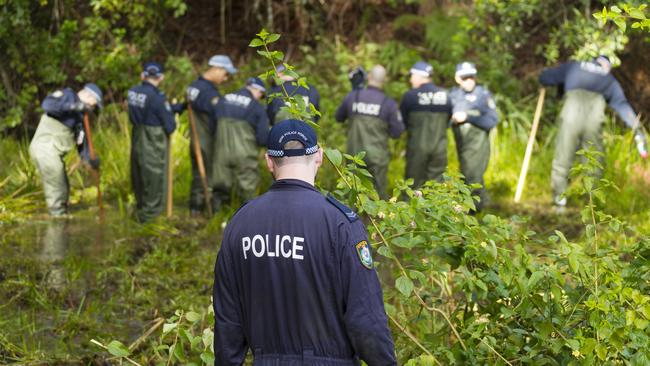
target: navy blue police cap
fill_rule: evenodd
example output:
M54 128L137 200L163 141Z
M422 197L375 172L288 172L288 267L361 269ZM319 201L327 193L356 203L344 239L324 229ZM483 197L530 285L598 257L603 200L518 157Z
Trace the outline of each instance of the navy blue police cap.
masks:
M143 66L143 74L147 77L159 77L164 73L164 69L162 65L156 62L151 61L146 63Z
M431 77L431 76L433 72L433 68L429 63L422 61L417 61L410 70L410 74L418 75L420 76L427 77Z
M315 130L306 122L294 119L288 119L275 124L269 132L267 143L268 149L267 154L272 157L287 157L309 155L316 153L319 149L317 142L317 136ZM305 147L298 149L285 149L284 146L288 141L298 141Z
M97 102L97 106L100 108L104 107L103 106L103 94L101 90L96 84L92 83L86 83L83 89L86 90L92 94L95 98Z
M461 78L475 76L477 75L477 69L475 64L470 62L462 62L456 66L455 76Z
M257 89L264 93L265 91L266 93L266 88L265 84L260 78L256 77L249 77L246 82L246 86L249 86Z

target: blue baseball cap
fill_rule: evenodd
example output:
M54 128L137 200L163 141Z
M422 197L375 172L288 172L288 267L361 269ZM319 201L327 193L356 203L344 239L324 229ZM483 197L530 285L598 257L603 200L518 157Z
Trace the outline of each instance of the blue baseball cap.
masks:
M98 107L101 108L103 107L103 94L101 90L96 84L92 83L89 83L85 84L83 89L86 90L92 94L95 98L97 102Z
M224 55L216 55L211 57L208 63L209 66L216 67L224 68L229 74L234 74L238 71L237 70L234 66L231 59L228 56Z
M275 124L269 132L267 143L268 150L267 151L268 155L272 157L286 157L310 155L316 153L319 149L317 142L317 138L315 130L306 122L294 119L288 119ZM304 148L296 149L284 149L284 145L290 141L297 141L303 144Z
M147 77L159 77L164 73L164 69L162 65L156 62L151 61L146 63L143 66L143 74Z
M455 76L460 78L472 76L476 76L477 74L477 69L475 64L470 62L462 62L456 66Z
M246 82L246 86L249 86L257 89L263 92L266 92L266 89L265 84L260 78L256 77L249 77Z
M433 71L433 67L428 63L423 61L417 61L410 70L410 74L412 74L421 76L426 77L431 77Z

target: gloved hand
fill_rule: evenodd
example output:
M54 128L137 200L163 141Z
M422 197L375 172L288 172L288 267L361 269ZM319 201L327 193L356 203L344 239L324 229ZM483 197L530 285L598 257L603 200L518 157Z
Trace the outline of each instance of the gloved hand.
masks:
M71 108L73 111L82 112L88 112L92 111L93 107L80 101L72 104Z
M360 67L355 68L348 76L352 86L353 91L354 90L359 90L364 88L366 81L366 77L367 75L363 67L359 66Z
M639 154L643 159L647 159L649 154L648 155L647 144L647 139L645 135L641 129L636 129L634 133L634 137L637 147Z
M187 107L187 103L186 102L184 103L175 103L171 104L171 109L174 114L181 114L185 111Z

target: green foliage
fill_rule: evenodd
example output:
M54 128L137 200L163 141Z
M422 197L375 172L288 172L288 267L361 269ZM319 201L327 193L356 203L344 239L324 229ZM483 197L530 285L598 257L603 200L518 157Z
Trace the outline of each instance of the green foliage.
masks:
M645 12L648 6L647 4L642 4L638 6L629 3L625 3L620 6L614 5L610 6L609 11L605 5L601 12L594 13L593 16L600 21L603 26L609 21L614 22L618 28L624 32L626 31L628 22L631 22L631 28L650 31L650 21Z
M162 6L153 6L146 1L93 0L88 8L70 0L50 2L42 1L17 0L4 2L0 14L0 46L6 54L0 62L0 78L4 86L0 90L0 131L17 126L33 115L38 106L38 102L45 94L63 86L81 85L85 82L94 81L111 97L127 89L135 76L139 73L140 65L160 44L157 34L162 28L164 19L168 16L177 17L183 15L188 8L183 0L167 0L162 2ZM52 21L46 21L52 15Z

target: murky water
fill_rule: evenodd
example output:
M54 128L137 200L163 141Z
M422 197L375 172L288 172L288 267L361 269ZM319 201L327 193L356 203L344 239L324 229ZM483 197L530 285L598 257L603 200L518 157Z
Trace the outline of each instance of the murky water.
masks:
M196 223L191 224L181 223L185 228L180 230L173 226L146 228L108 211L102 222L89 215L63 219L44 218L7 226L0 226L0 365L6 361L32 359L73 359L83 362L102 352L88 342L93 338L107 340L118 339L128 342L140 336L153 318L170 315L175 304L170 300L176 296L189 302L209 302L209 289L212 275L210 270L216 256L215 241L199 237ZM187 281L196 284L196 288L182 288Z

